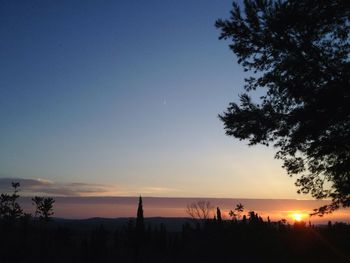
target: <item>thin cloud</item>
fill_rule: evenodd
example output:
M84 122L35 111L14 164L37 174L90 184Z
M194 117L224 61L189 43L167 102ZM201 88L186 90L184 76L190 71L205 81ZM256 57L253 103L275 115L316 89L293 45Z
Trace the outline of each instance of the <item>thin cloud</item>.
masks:
M176 192L179 190L162 187L122 187L117 185L93 184L79 182L67 183L61 183L39 178L37 179L13 178L0 178L0 192L11 192L11 182L20 182L20 187L21 195L28 196L40 195L49 196L77 197L82 196L120 196L145 195L162 195Z
M32 179L14 178L0 178L0 189L8 189L11 187L11 183L14 182L20 182L21 186L24 187L34 187L47 185L52 183L51 181L39 179Z
M66 196L83 196L96 195L107 192L111 190L112 186L98 184L76 183L59 183L48 180L42 179L7 178L0 178L0 192L11 192L11 182L20 182L21 195L43 195Z

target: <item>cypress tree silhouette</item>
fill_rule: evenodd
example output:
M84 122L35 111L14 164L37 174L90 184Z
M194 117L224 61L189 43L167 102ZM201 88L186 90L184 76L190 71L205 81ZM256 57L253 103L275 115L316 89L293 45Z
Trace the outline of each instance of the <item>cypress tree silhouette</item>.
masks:
M136 228L137 232L141 233L144 232L144 218L143 209L142 198L140 195L139 200L137 212L136 224Z
M217 219L218 224L221 224L222 222L221 212L219 207L217 207L217 213L216 211L217 217L216 215Z

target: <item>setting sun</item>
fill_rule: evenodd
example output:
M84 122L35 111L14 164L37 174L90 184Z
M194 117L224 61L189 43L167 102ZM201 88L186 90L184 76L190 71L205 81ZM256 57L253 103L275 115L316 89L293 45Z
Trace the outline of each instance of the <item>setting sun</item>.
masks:
M302 220L303 216L303 215L299 213L295 213L293 214L292 215L293 219L298 222L300 222Z

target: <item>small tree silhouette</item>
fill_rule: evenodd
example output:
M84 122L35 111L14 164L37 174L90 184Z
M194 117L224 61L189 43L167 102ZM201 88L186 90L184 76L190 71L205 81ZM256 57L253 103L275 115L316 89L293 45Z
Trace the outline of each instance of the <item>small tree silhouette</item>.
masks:
M236 205L235 209L230 211L229 214L232 218L234 220L238 220L236 219L240 220L241 216L241 214L242 214L244 210L244 206L240 203Z
M247 220L246 215L243 215L242 220L242 224L246 224L247 222Z
M17 200L18 200L19 196L18 194L19 190L20 184L19 182L12 182L13 193L10 195L5 193L0 195L0 219L8 220L9 222L13 222L20 218L22 215L23 217L23 211Z
M34 196L36 197L32 198L32 204L35 205L35 211L34 216L37 217L40 215L40 208L39 208L41 205L43 198L43 197Z
M210 213L212 210L213 209L209 201L197 201L187 205L186 212L190 217L194 219L205 220L209 219Z
M222 219L221 212L219 207L217 207L216 215L218 224L222 224Z
M36 217L39 216L39 219L44 221L46 222L50 221L51 217L54 213L53 209L53 205L55 201L53 198L49 197L42 197L34 196L36 197L32 198L33 206L34 204L36 208L35 215Z

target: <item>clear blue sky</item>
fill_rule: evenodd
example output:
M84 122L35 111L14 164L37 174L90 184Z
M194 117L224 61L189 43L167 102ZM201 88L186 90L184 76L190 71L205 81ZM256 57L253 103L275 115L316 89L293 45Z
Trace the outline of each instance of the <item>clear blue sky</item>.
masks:
M243 143L225 136L222 124L217 117L242 91L244 75L226 42L218 40L219 31L214 27L215 19L228 17L231 6L231 0L172 1L168 0L146 1L1 1L0 20L0 178L41 179L59 192L60 187L68 187L79 194L171 196L190 196L280 198L296 197L293 179L288 178L280 167L281 163L273 158L273 150L262 147L249 148Z

